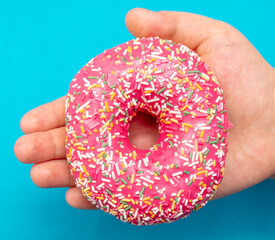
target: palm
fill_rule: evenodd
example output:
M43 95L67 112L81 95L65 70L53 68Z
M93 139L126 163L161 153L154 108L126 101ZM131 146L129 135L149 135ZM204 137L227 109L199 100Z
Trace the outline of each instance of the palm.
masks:
M215 196L220 197L242 190L271 176L274 172L275 167L271 157L272 147L267 144L273 141L269 126L273 126L274 112L272 108L267 112L266 107L272 106L274 84L270 81L274 75L274 71L246 39L235 29L217 21L192 14L173 12L165 12L157 13L140 9L135 9L126 15L126 24L131 33L136 37L151 36L158 36L184 44L198 52L204 62L206 62L215 73L224 91L229 118L234 127L229 130L229 151L227 157L225 176L221 186ZM80 191L76 188L69 172L65 157L64 141L65 137L64 116L64 107L65 97L34 109L24 116L21 123L22 130L27 134L18 140L15 147L15 152L20 161L27 163L35 163L31 171L31 177L36 184L41 187L69 187L66 197L69 204L78 208L93 208L81 195ZM144 147L154 140L154 129L151 127L151 132L147 131L147 143L143 141ZM150 131L150 124L146 124L141 119L135 123L141 125ZM139 135L133 130L132 141L139 143Z

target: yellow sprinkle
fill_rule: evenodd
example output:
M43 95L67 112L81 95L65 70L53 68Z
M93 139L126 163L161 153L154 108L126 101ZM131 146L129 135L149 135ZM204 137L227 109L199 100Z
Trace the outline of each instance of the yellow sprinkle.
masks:
M145 201L144 202L145 204L150 205L151 205L151 202Z
M109 107L107 102L105 102L106 111L109 112Z
M199 152L200 162L203 162L202 153L203 152Z
M156 166L160 163L159 162L158 160L155 164L154 162L154 166Z
M101 200L105 200L103 199L105 198L97 196L96 198Z
M85 151L87 149L83 147L78 147L79 150L81 150Z
M203 171L197 172L196 175L199 175L205 173L204 169Z
M166 182L168 182L169 181L167 176L166 175L165 173L163 176Z
M178 120L174 119L175 118L170 118L170 121L176 123L178 123Z
M134 182L135 175L133 174L131 175L131 179L130 183L133 184Z
M89 174L86 170L85 165L82 166L82 167L86 175L89 176Z
M192 125L187 123L183 123L183 126L193 128L193 126Z
M188 105L186 105L180 110L183 111L190 106Z
M204 130L202 130L200 134L200 138L203 138L204 134Z
M191 112L190 113L191 115L196 116L197 116L195 113Z
M123 176L124 174L124 173L121 169L120 172Z
M119 188L124 188L126 186L123 184L118 187Z
M89 86L88 89L89 90L95 87L101 88L100 87L102 86L98 84L93 84Z
M197 83L195 84L197 88L201 91L203 90L201 86Z
M151 200L150 199L150 197L147 197L142 200L143 201Z
M169 137L173 138L173 135L171 134L167 134L167 137Z
M175 203L177 202L173 201L171 208L173 210L175 207Z
M98 155L97 157L99 158L105 154L105 151L103 151L99 154Z
M179 190L178 194L177 195L178 198L182 192L182 190Z
M82 133L85 133L84 127L81 125L81 129Z
M173 162L170 166L170 168L173 168L174 167L174 163Z

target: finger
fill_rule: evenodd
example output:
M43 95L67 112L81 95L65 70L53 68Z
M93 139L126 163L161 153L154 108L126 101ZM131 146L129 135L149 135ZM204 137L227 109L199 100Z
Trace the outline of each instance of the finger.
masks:
M75 207L73 208L84 209L97 209L94 205L85 198L82 193L81 190L76 187L71 187L73 188L69 188L66 193L66 200L70 206Z
M34 164L31 169L31 178L35 185L42 188L49 188L66 187L70 187L75 186L75 185L74 181L70 173L70 170L66 160L53 160L51 161Z
M52 129L66 125L65 124L65 96L54 101L40 106L30 111L24 115L20 123L22 131L25 133L31 133L39 131L44 131Z
M210 18L199 15L189 13L181 12L172 12L166 11L156 12L140 8L136 8L129 11L126 16L125 21L127 27L130 32L136 37L144 37L157 36L164 39L169 39L175 42L178 42L183 44L194 50L203 42L208 38L214 34L219 32L221 22Z
M65 136L66 134L65 127L61 127L59 128L44 132L39 132L25 135L19 138L15 144L14 151L16 156L21 162L26 163L36 163L48 160L55 159L65 158L66 154L65 149Z

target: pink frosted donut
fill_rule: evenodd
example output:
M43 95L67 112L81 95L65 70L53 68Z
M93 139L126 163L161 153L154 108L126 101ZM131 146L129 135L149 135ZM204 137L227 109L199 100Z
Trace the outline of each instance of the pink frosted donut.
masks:
M218 83L212 71L201 61L197 54L183 45L167 40L152 37L132 40L106 51L92 59L77 73L71 83L66 102L66 144L67 158L76 186L82 190L84 196L93 204L102 210L125 222L137 225L145 225L171 222L184 217L203 206L213 195L217 189L223 177L224 171L225 157L227 150L227 131L230 126L224 104L223 92ZM144 111L148 112L157 118L159 130L159 138L156 144L148 150L140 150L133 146L128 139L128 129L131 119L136 115L137 111Z

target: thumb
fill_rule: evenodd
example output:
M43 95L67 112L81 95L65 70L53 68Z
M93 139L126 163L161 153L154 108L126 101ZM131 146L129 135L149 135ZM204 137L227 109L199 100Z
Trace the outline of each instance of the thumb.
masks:
M168 39L185 45L194 50L199 51L198 47L205 41L210 37L216 34L220 33L223 28L222 22L206 17L199 15L189 13L181 12L174 12L168 11L154 12L149 10L138 8L136 8L129 11L126 16L125 20L126 26L130 32L132 34L136 37L146 37L157 36L164 39Z

